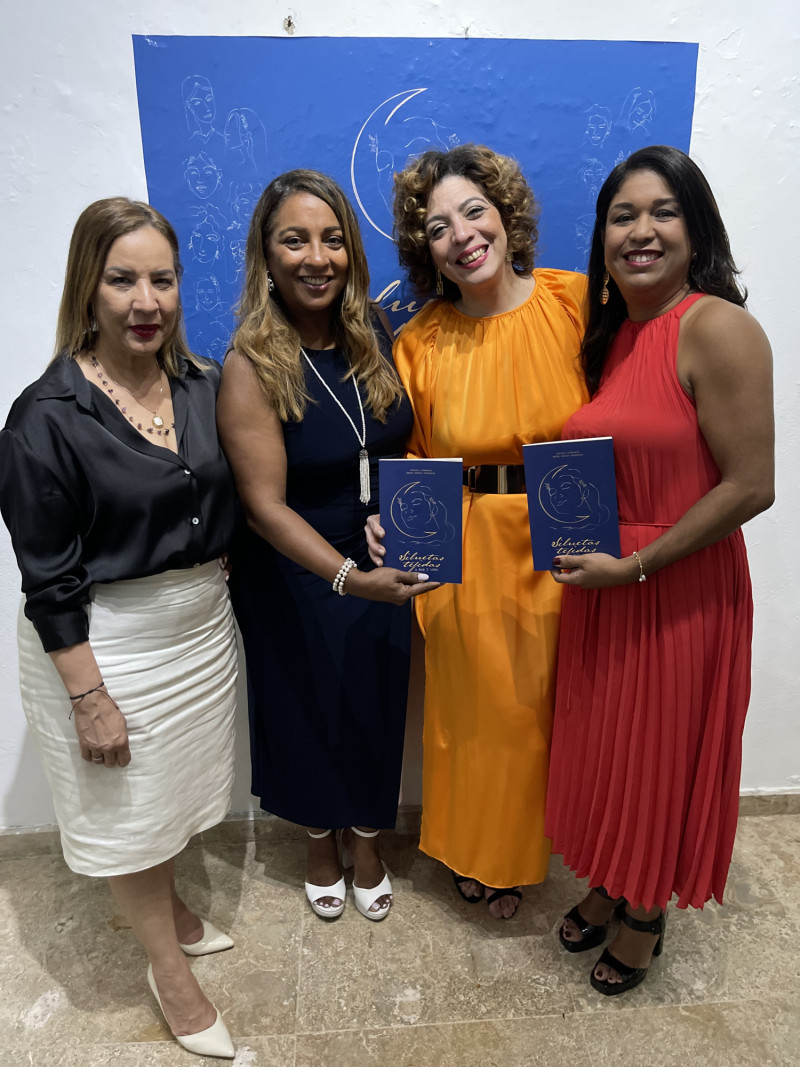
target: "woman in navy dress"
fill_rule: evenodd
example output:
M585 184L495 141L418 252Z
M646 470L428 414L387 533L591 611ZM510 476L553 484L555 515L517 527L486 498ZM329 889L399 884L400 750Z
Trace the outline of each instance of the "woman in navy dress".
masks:
M384 919L392 905L391 886L380 859L377 831L394 826L399 792L409 660L410 597L434 585L417 574L371 568L363 531L367 516L377 511L377 459L402 456L413 418L391 362L389 342L374 327L368 296L368 272L356 218L340 187L318 171L296 170L277 177L264 191L253 214L246 251L246 280L233 347L225 364L218 406L219 432L232 466L249 526L235 552L231 588L248 661L253 787L265 810L306 827L308 834L307 898L317 915L336 919L344 910L345 888L335 831L338 827L353 856L355 906L370 920Z

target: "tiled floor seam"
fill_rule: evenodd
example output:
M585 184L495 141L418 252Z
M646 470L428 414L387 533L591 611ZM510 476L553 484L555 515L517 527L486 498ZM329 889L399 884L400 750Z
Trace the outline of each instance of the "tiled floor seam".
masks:
M565 1020L576 1012L572 1011L567 1013L561 1012L488 1016L471 1019L442 1019L437 1021L392 1025L367 1025L325 1030L296 1030L295 1037L315 1037L364 1032L391 1032L418 1031L424 1029L436 1029L449 1026L454 1027L496 1023L525 1022L563 1017Z

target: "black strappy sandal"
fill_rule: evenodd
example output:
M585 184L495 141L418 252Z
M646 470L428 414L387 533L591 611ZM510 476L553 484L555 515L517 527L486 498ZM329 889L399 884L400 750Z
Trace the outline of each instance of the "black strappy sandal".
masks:
M470 881L478 883L477 879L466 876L458 875L455 871L451 870L452 877L457 890L462 899L471 904L476 904L484 899L483 887L478 895L474 896L467 895L462 888L463 884Z
M590 975L590 982L593 988L607 996L619 995L640 984L646 977L649 967L631 968L619 961L607 948L595 964ZM660 956L663 947L665 924L665 915L663 911L655 920L649 921L637 920L626 912L623 913L621 921L636 932L658 935L658 940L653 950L651 959ZM595 974L595 970L602 963L614 969L623 981L613 983L598 979Z
M504 896L511 896L516 897L519 902L522 898L522 893L518 888L502 888L494 889L486 899L487 907ZM500 918L508 919L513 918L518 909L515 909L514 913L510 916L503 916Z
M589 923L584 919L579 910L579 905L574 906L564 917L559 932L559 940L562 946L570 953L577 953L593 949L601 944L607 937L609 924L615 915L619 919L624 912L625 906L624 898L611 898L603 886L592 887L593 891L606 900L614 900L615 907L611 917L605 924L596 925ZM567 920L571 921L579 930L581 937L577 940L569 940L564 936L563 922Z

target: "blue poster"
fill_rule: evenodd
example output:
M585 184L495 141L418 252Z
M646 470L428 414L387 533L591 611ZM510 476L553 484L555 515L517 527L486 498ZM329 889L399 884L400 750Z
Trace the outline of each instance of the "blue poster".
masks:
M645 144L667 143L689 151L698 45L685 43L392 38L280 38L133 36L140 119L149 201L171 221L178 232L185 269L183 300L190 343L198 353L222 358L232 331L234 309L242 285L246 235L252 209L265 185L280 172L301 166L321 170L336 179L350 197L359 218L370 267L372 296L381 302L396 329L422 305L403 280L392 238L392 176L413 154L473 141L517 158L542 207L537 265L582 270L587 260L597 191L614 165Z

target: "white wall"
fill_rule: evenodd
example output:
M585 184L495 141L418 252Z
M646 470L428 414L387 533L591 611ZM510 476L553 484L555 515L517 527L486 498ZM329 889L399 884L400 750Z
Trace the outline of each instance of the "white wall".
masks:
M764 6L738 0L673 0L671 4L644 5L638 0L572 0L572 4L546 5L529 0L398 0L382 7L369 0L332 4L327 0L240 0L229 8L209 0L137 0L135 16L118 5L86 0L31 0L5 8L0 41L0 287L4 340L0 356L0 412L3 417L15 396L40 373L50 353L69 236L78 212L91 200L119 193L146 199L131 44L132 33L284 36L283 21L291 13L297 35L447 36L699 41L700 50L692 151L715 189L750 295L750 307L770 336L775 354L778 431L778 498L774 509L747 527L757 608L753 696L745 740L743 792L800 790L800 708L798 603L795 535L800 517L800 415L795 313L800 267L800 105L798 99L800 16L795 0L776 0ZM25 728L18 696L14 630L20 582L4 529L0 534L0 827L41 825L54 820L48 792ZM249 807L246 770L242 760L235 808Z

